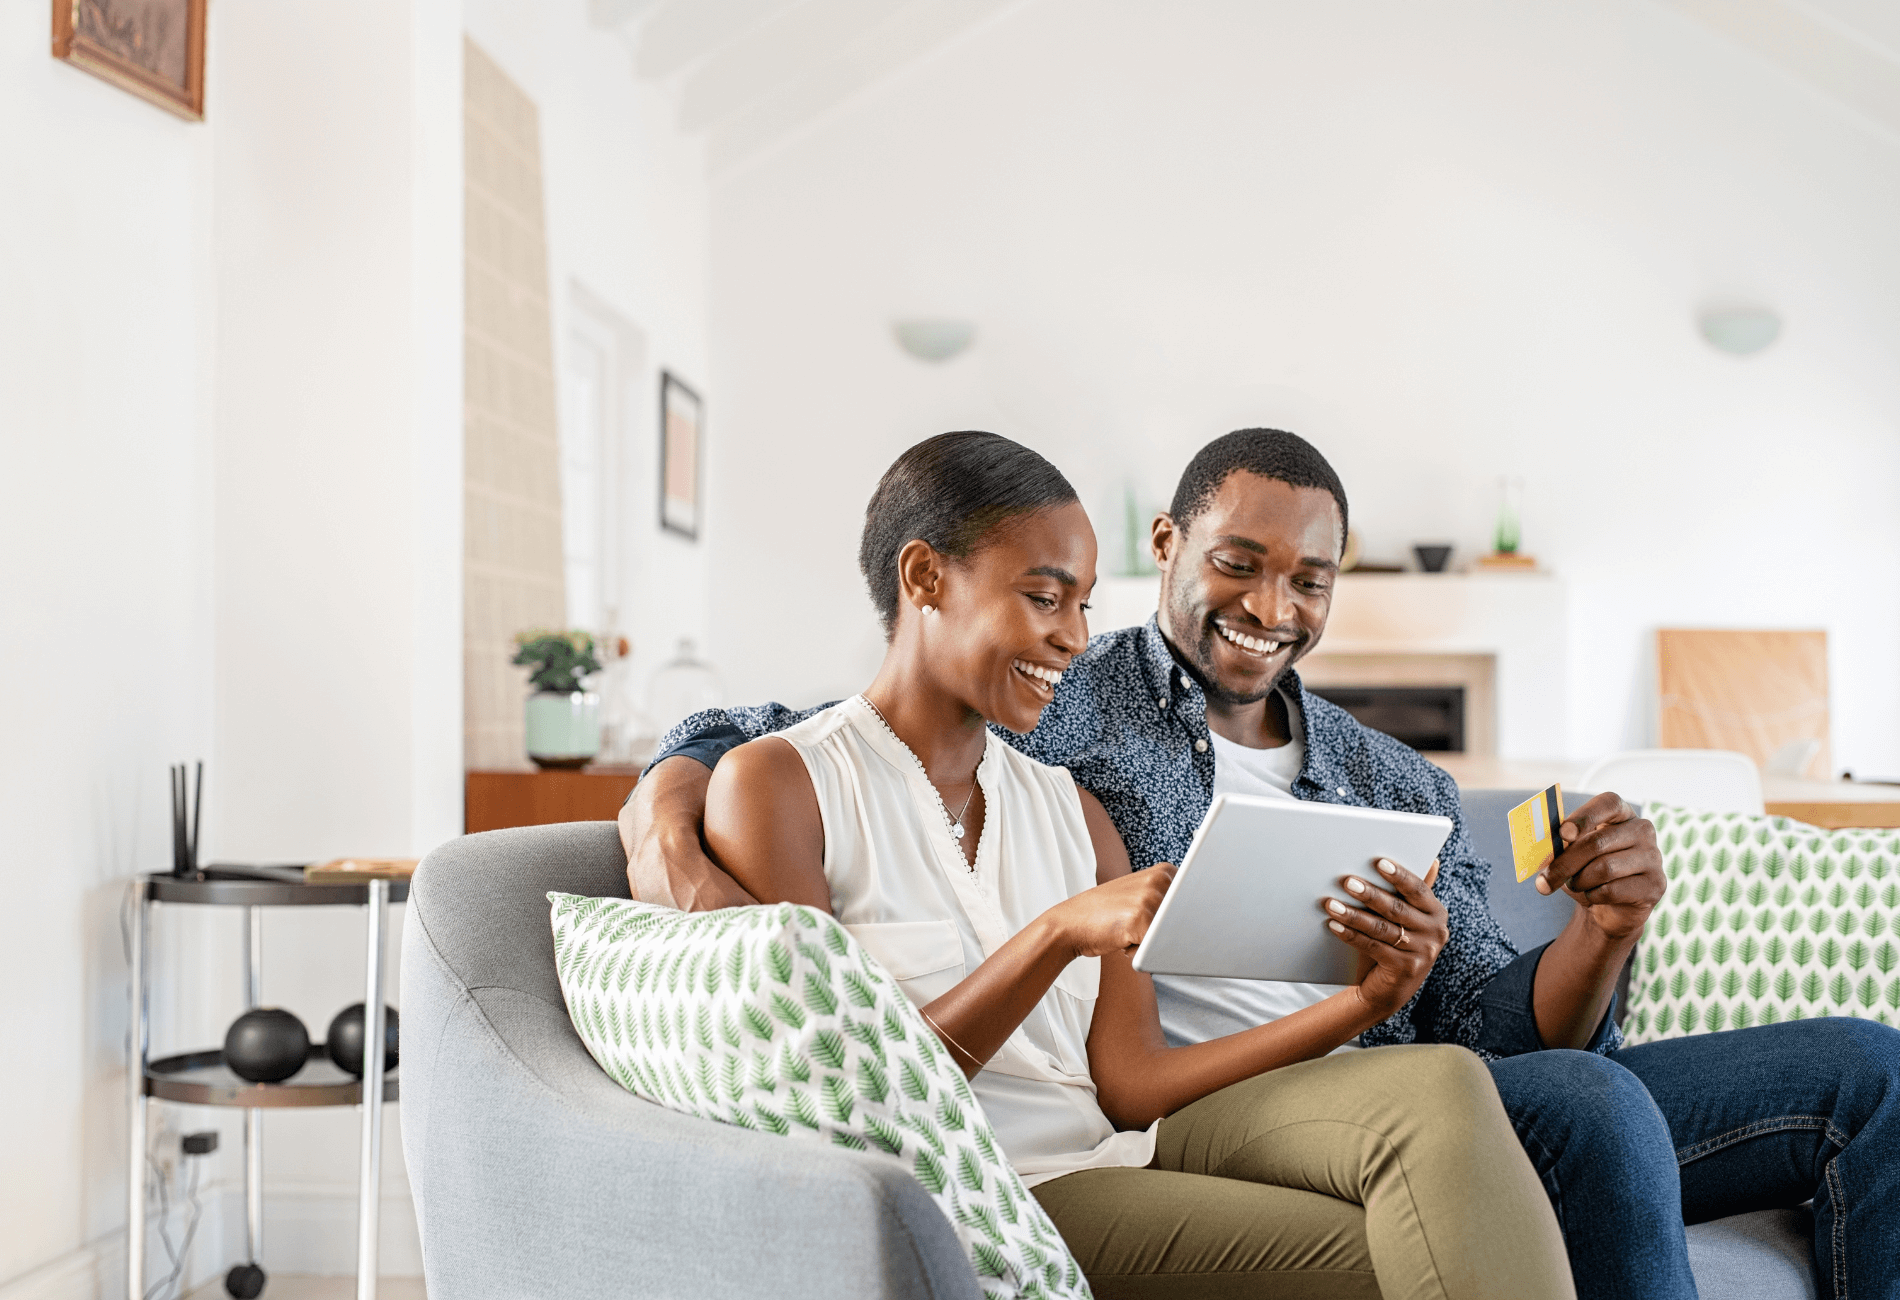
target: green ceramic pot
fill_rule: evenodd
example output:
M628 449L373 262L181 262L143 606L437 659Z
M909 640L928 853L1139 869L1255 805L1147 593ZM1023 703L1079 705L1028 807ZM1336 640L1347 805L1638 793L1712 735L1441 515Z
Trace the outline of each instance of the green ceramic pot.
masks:
M579 768L593 759L599 752L601 743L600 698L596 693L580 691L566 693L543 691L528 696L525 708L525 733L528 756L539 766L545 768Z

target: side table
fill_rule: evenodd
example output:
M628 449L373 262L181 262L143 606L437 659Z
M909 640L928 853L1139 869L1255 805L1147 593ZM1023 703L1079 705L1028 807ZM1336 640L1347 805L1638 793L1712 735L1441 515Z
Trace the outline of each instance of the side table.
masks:
M131 1040L128 1076L129 1131L127 1300L144 1300L146 1255L145 1208L148 1110L152 1100L246 1110L244 1133L247 1257L254 1267L262 1252L263 1222L261 1136L264 1109L319 1106L362 1106L356 1294L359 1300L375 1300L378 1268L378 1203L384 1104L398 1100L398 1078L385 1074L385 982L382 957L390 903L406 900L409 882L377 879L358 883L304 883L301 868L222 870L215 866L182 878L168 873L139 876L133 881L134 911L131 938ZM322 1044L312 1044L308 1065L283 1083L250 1083L225 1068L219 1047L151 1060L148 1021L149 919L155 904L231 906L243 909L243 996L246 1009L260 1005L263 937L257 911L259 907L352 905L366 907L366 935L364 1075L359 1082L331 1063Z
M496 829L566 822L615 819L642 772L641 767L598 764L575 770L471 770L465 776L465 833L474 833Z

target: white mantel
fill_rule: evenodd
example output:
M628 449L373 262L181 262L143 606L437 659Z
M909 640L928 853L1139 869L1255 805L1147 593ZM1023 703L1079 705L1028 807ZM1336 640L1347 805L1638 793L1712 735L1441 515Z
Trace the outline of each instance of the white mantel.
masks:
M1343 574L1337 584L1328 632L1314 655L1493 655L1496 661L1497 745L1499 759L1523 759L1567 751L1567 602L1563 580L1549 573L1478 572L1450 574ZM1144 622L1157 606L1159 578L1149 577L1102 577L1092 598L1091 631L1102 631Z

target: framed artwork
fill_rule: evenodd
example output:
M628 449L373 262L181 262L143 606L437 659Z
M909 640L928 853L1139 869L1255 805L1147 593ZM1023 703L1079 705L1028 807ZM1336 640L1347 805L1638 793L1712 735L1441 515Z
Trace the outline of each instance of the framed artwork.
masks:
M52 0L52 56L71 63L188 120L203 120L206 0Z
M670 372L661 372L660 421L660 520L662 528L696 540L699 528L701 466L703 457L703 408L700 396Z

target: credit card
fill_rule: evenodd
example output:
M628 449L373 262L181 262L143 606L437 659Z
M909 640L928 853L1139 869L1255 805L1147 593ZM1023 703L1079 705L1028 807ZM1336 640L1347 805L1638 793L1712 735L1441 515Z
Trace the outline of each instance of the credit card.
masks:
M1507 815L1516 879L1520 884L1543 870L1553 859L1561 845L1557 833L1564 817L1561 784L1555 784L1509 811Z

